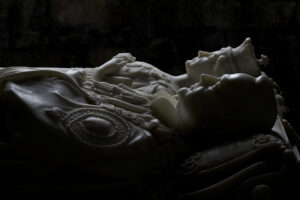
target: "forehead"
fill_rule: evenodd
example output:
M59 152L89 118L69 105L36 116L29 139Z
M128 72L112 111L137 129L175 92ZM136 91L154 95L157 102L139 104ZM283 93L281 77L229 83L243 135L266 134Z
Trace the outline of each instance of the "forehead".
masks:
M219 78L219 82L215 84L220 84L221 87L226 87L226 89L231 89L229 88L235 89L239 89L248 90L252 88L256 85L256 79L253 77L249 75L245 74L226 74Z

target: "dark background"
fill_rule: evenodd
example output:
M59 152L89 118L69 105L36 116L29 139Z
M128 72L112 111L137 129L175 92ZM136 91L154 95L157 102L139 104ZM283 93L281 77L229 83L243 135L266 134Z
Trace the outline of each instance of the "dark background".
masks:
M300 5L297 0L254 0L248 1L226 0L0 0L0 66L40 66L63 67L93 67L101 65L119 52L131 52L138 60L148 62L163 70L172 74L180 74L185 72L184 62L196 56L198 50L216 50L225 46L237 46L247 37L251 37L258 58L262 54L268 55L270 62L268 68L264 69L281 87L285 99L290 111L286 117L298 132L300 132L299 119L300 101L298 96L300 79Z

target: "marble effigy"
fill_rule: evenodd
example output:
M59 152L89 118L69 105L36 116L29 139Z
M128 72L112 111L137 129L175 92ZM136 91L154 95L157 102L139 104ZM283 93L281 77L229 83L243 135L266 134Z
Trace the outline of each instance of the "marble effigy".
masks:
M167 176L175 177L196 184L203 179L197 179L203 171L211 169L222 177L229 166L237 169L241 167L241 163L268 155L277 153L290 162L297 163L297 136L287 122L283 122L283 117L287 110L277 84L260 70L259 66L268 64L268 58L262 55L262 59L256 59L250 37L236 48L228 47L212 52L199 51L197 57L185 63L187 73L179 76L170 75L147 63L138 61L130 53L120 53L104 64L95 68L46 68L12 67L0 69L1 126L3 130L0 135L1 147L5 160L2 171L8 171L7 180L12 174L20 173L29 177L48 177L52 174L83 172L95 177L101 177L99 190L112 191L129 187L138 189L137 196L147 191L152 191L161 198L177 185L175 181L163 191L157 190L157 186L150 187L146 180L163 180L168 182ZM252 163L228 178L233 181L226 181L207 188L193 190L193 186L179 190L181 194L171 193L183 199L205 199L212 193L217 197L222 194L219 188L227 188L231 185L236 185L243 179L251 177L252 171L262 168L260 164ZM30 162L32 166L25 170L20 169L9 171L15 160ZM269 186L259 187L253 190L253 198L258 195L260 190L269 190ZM178 165L182 158L186 160L181 166L179 175L174 175ZM45 162L52 166L41 170L40 164Z

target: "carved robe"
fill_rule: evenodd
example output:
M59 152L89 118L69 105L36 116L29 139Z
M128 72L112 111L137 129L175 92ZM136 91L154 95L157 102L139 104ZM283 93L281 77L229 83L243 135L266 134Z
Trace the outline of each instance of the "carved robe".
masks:
M1 114L3 118L1 126L5 128L0 138L4 142L14 147L14 153L23 159L45 160L58 163L71 162L98 174L102 176L121 178L132 178L148 176L161 172L171 166L175 161L182 144L172 130L163 125L152 115L149 104L153 97L131 89L122 84L117 85L91 80L89 73L89 69L83 70L76 69L9 68L1 70L0 82Z

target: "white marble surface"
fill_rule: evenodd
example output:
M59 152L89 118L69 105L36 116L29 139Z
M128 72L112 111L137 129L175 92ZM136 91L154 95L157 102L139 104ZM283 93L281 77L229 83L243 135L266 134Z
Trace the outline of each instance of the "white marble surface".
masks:
M151 173L154 168L162 170L173 164L178 155L186 148L181 139L187 136L192 138L194 133L201 134L211 142L220 134L228 134L228 137L238 137L240 133L260 132L272 129L289 142L279 120L275 123L277 112L274 84L265 74L261 73L259 65L268 63L264 55L259 61L255 57L251 41L248 37L241 45L235 48L228 47L212 52L199 51L197 57L186 62L187 73L179 76L170 75L147 63L138 61L130 53L120 53L101 66L94 68L46 68L12 67L0 69L0 94L10 109L14 109L17 113L8 113L11 120L9 124L10 135L19 145L16 150L25 156L38 158L46 153L50 159L62 159L66 155L72 157L79 164L103 175L119 177L130 177ZM53 149L53 144L57 139L60 145ZM30 116L29 118L22 118L20 113ZM26 129L31 122L37 124ZM20 133L19 128L26 131ZM17 120L18 129L14 124ZM123 168L118 167L122 163ZM43 150L34 151L39 148Z

